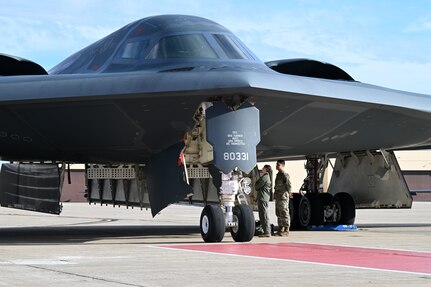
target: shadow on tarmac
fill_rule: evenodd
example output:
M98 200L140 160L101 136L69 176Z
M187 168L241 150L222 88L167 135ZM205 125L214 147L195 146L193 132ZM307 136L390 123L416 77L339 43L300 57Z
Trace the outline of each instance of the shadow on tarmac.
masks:
M0 228L0 245L55 244L65 245L86 243L99 240L120 238L124 239L124 244L137 243L126 239L141 239L140 243L149 243L153 244L158 243L202 243L199 226L173 226L169 225L157 226L152 226L121 225L117 226L98 226L48 227L20 227ZM145 239L150 239L150 243Z
M360 228L390 228L395 227L393 228L402 227L431 227L431 223L385 223L381 224L357 224L357 227Z
M112 241L103 242L102 240L108 240L117 239L116 244L165 244L188 243L202 243L199 226L188 226L168 225L150 226L128 225L115 225L111 226L59 226L17 227L12 227L0 228L0 245L32 245L53 244L64 245L90 243L93 244L112 244ZM396 223L392 224L358 224L359 229L365 228L369 229L401 227L407 228L410 227L431 227L429 223Z

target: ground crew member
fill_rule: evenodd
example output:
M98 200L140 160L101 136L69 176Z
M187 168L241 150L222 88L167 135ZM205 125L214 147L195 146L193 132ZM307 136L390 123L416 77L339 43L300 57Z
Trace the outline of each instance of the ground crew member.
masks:
M276 209L276 217L277 215L279 229L276 235L281 236L288 236L290 227L289 201L291 194L291 187L290 178L287 172L285 172L285 160L278 160L276 165L277 173L274 185L274 193Z
M268 205L270 198L271 188L272 184L271 183L271 179L269 175L271 171L271 166L265 165L262 169L262 174L260 178L256 181L255 188L257 192L258 209L259 213L259 219L263 229L264 233L258 236L261 237L271 237L271 231L270 222L268 214Z

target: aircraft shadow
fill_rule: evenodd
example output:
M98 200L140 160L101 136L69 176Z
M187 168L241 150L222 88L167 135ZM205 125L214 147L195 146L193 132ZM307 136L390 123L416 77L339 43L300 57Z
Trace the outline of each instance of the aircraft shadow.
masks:
M38 244L65 244L63 245L86 243L106 239L124 239L125 244L134 244L181 243L201 243L200 230L199 226L173 226L169 225L155 226L117 225L119 226L82 226L62 227L18 227L0 228L0 245L15 245ZM113 242L103 243L103 241L99 244L110 244ZM116 243L122 244L123 242L116 241ZM139 241L133 240L138 238Z

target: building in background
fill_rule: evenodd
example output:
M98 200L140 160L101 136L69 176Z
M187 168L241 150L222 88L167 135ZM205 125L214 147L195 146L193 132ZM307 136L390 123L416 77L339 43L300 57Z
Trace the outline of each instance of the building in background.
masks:
M70 172L70 184L68 181L68 176L66 173L64 180L62 192L61 197L61 202L86 202L85 193L86 186L85 181L85 172L84 165L72 165Z
M410 191L415 201L431 201L431 151L403 151L401 152L397 152L396 155L400 165L401 169Z

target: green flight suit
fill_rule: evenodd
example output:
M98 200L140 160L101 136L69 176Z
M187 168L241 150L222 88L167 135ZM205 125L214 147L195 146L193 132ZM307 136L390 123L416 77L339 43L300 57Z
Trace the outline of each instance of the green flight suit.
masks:
M264 173L255 183L255 188L257 192L258 208L259 214L259 218L263 229L265 234L270 234L271 232L270 222L268 214L268 204L270 199L271 185L271 180L268 173Z

